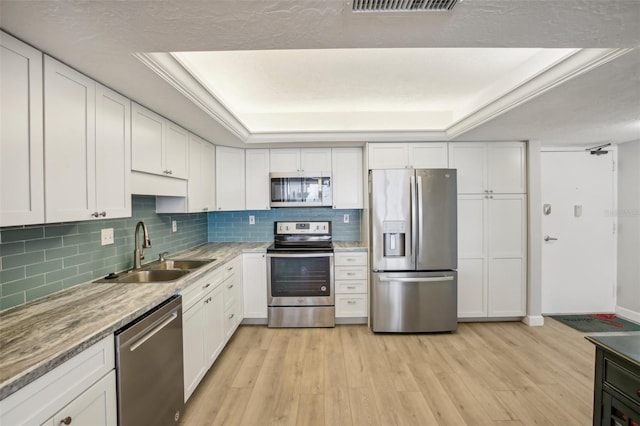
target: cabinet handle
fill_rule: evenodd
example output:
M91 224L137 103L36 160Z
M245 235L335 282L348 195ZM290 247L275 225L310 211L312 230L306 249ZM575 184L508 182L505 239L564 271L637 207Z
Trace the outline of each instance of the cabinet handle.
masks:
M72 423L72 418L71 416L67 416L67 417L61 420L60 423L63 424L68 425Z
M201 209L204 211L208 211L208 207L205 207Z
M212 284L208 283L201 288L204 289L208 288L208 287Z
M357 275L355 273L351 272L347 272L346 276L347 275L352 276Z
M230 314L228 318L231 319L233 318L235 314L231 313L233 314Z
M229 271L233 270L233 267L229 267L228 269L227 267L227 271Z
M348 304L356 304L356 302L352 300L347 301Z
M103 211L99 213L99 216L104 217L106 217L107 214L106 211Z
M218 210L221 210L221 207L218 207Z
M172 170L168 170L167 173L170 175L172 175Z
M347 258L345 259L349 262L351 262L355 261L355 258Z
M97 213L99 212L93 212L91 215L91 217L97 218L99 214Z
M487 192L492 193L493 193L493 190L490 190Z
M356 289L356 287L354 286L347 286L347 289Z
M232 284L230 285L226 288L231 289L235 286Z

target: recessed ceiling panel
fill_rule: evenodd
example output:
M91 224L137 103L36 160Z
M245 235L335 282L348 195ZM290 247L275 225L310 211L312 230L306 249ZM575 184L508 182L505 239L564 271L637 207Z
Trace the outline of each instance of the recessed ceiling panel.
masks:
M173 52L174 57L216 98L252 132L323 131L347 130L352 131L382 130L395 131L419 131L442 130L487 101L502 95L571 53L571 49L424 48L344 49L277 50L197 52Z

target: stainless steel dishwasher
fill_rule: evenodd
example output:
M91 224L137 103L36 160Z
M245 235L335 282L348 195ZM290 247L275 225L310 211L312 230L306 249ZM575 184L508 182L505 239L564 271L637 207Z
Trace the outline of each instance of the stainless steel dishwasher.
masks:
M183 375L182 322L182 300L180 295L174 296L152 310L116 332L116 353L118 412L118 425L123 426L160 425L176 425L184 406Z

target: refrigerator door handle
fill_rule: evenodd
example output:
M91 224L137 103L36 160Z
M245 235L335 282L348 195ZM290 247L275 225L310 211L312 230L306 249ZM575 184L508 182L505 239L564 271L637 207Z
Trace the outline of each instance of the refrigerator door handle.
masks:
M414 278L396 278L381 276L379 279L380 282L434 282L453 281L455 276L432 277Z
M418 236L417 224L418 220L417 213L418 203L416 199L416 178L413 173L409 178L409 184L411 192L411 241L409 242L411 250L411 255L413 258L412 266L415 267L417 261L416 252L416 239Z
M418 210L417 214L418 218L417 222L417 228L416 232L417 238L416 244L417 248L416 253L416 264L420 263L420 257L423 250L423 240L422 233L424 228L423 213L423 207L422 184L422 180L421 176L416 176L417 184L417 202Z

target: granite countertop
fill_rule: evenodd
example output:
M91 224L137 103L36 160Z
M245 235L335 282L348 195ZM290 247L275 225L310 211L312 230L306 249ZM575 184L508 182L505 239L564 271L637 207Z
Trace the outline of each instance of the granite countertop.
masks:
M615 354L630 362L640 368L640 335L636 334L629 334L625 333L624 335L599 335L587 336L586 339L595 344L595 345Z
M107 283L89 283L73 287L27 304L0 313L0 401L43 375L175 294L180 292L208 272L216 269L244 252L265 252L270 242L260 243L208 243L167 257L172 259L189 258L197 259L212 258L217 260L190 273L179 280L167 283L139 284Z
M363 241L333 241L334 251L368 251L368 243Z

